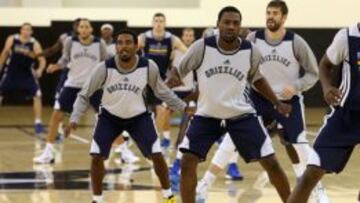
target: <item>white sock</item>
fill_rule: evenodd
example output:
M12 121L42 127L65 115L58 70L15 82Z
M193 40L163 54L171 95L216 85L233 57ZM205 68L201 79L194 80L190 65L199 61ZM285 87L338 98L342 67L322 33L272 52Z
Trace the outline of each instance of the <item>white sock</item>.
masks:
M216 179L216 175L215 175L209 171L206 171L205 176L204 174L203 180L210 186L214 183Z
M36 118L35 120L35 124L41 124L42 122L43 121L39 118Z
M163 131L163 137L167 139L170 139L170 131Z
M125 151L127 147L127 143L125 142L123 143L118 145L118 147L120 151L120 153L124 153L122 152Z
M238 153L232 153L232 155L230 159L229 158L229 163L237 163L237 162L239 155Z
M46 150L48 150L53 151L54 150L54 146L53 143L51 143L47 142L45 149Z
M162 193L164 198L168 198L172 196L173 196L173 194L171 190L171 188L167 189L162 189Z
M178 148L176 155L176 159L180 159L181 161L183 154Z
M103 203L103 196L101 195L93 195L93 201L95 201L97 203Z
M297 178L301 177L303 174L306 168L307 163L309 155L310 155L310 149L311 151L309 144L293 144L293 146L295 150L296 151L299 158L300 163L292 165L295 172Z
M299 163L300 164L292 164L292 166L296 176L296 178L301 178L302 174L303 175L305 168L303 164Z
M211 162L213 164L217 166L222 169L224 169L229 162L230 159L234 156L236 156L237 152L235 151L236 152L225 150L224 149L220 147L215 153L215 154Z

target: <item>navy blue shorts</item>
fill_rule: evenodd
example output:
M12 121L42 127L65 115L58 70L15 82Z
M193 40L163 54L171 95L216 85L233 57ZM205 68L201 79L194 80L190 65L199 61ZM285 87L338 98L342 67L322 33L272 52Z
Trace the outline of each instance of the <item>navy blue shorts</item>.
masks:
M153 91L149 86L146 90L145 94L146 102L148 106L153 107L159 105L163 104L162 103L162 100L161 100L155 96L154 92Z
M314 151L312 151L308 164L311 165L316 165L329 172L334 172L338 173L342 171L346 165L350 157L355 146L360 143L360 111L353 111L341 108L337 108L332 110L332 112L325 116L324 125L320 129L319 134L316 139L314 143Z
M305 127L303 101L302 97L295 95L291 100L282 102L286 103L291 104L292 108L292 112L290 113L289 117L285 117L285 116L277 112L272 103L257 92L255 90L251 90L250 97L256 110L258 115L263 119L265 126L271 123L275 120L279 124L280 124L283 131L283 137L286 142L294 144L308 143L306 136Z
M157 135L153 120L150 113L147 112L139 115L132 118L127 119L123 119L113 115L103 108L101 108L96 126L94 131L93 140L91 146L90 154L95 155L99 155L105 158L108 158L113 142L123 131L127 131L135 142L144 156L148 157L153 154L161 153L160 141Z
M194 115L189 127L185 138L180 146L180 150L184 153L192 153L199 157L201 161L204 161L208 152L211 147L220 137L224 135L224 131L229 133L231 138L240 154L246 162L255 161L267 156L274 154L271 140L259 118L253 114L247 114L235 119L228 119L224 120Z
M174 91L175 94L181 99L183 99L190 95L190 94L194 92L192 91Z
M41 92L40 87L38 81L33 74L18 74L11 72L5 71L0 81L0 95L5 95L8 93L15 92L13 91L22 92L27 96L30 97L41 96Z
M60 110L67 113L71 113L73 110L73 106L77 97L77 96L81 89L79 88L69 87L65 87L61 89L61 91L59 97L55 102L55 107L53 107L57 110ZM97 90L90 98L90 103L96 112L98 112L101 102L102 94L102 90Z

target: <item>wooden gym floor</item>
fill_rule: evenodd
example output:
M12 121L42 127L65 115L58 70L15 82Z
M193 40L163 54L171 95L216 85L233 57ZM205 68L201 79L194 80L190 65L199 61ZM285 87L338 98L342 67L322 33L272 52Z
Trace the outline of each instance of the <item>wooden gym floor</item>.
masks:
M93 113L89 112L78 131L75 132L76 136L65 140L63 144L57 144L57 155L56 163L52 165L33 165L32 158L39 153L43 146L42 138L34 135L33 131L33 116L31 107L12 107L6 106L0 108L0 203L74 203L91 202L91 194L89 190L89 170L90 156L88 155L90 138L94 121ZM123 165L116 162L117 156L113 154L106 164L108 169L104 182L106 190L104 194L106 202L113 203L162 203L162 199L159 188L159 184L150 164L143 158L137 165ZM262 169L255 163L246 165L240 158L238 163L245 180L238 182L226 181L222 173L210 191L207 203L233 203L237 202L246 203L276 203L281 202L270 184L262 184ZM360 186L360 162L359 149L356 148L345 170L339 175L328 175L323 180L332 203L357 203L357 197ZM322 123L322 119L325 109L306 109L309 140L313 140L317 130ZM278 156L290 179L293 187L295 183L295 178L288 158L283 148L279 143L278 138L274 138L273 142ZM199 166L199 178L201 177L208 165L216 146L214 146L211 151L206 162ZM48 122L51 112L51 108L45 108L43 117L44 123ZM140 156L139 150L133 144L131 148ZM178 129L173 128L173 135Z

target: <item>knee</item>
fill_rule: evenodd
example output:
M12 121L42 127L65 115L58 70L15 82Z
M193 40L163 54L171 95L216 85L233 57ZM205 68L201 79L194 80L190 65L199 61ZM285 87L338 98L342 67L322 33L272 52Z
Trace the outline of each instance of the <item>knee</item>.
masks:
M149 161L150 160L155 164L162 162L164 159L163 155L161 154L163 153L155 153L157 154L153 154L149 156L148 157Z
M282 170L280 165L276 158L273 156L269 157L264 160L264 163L268 173L277 173L281 170Z
M63 113L61 111L57 110L56 109L53 113L53 116L52 117L57 121L61 121L63 117Z
M319 168L315 166L308 166L303 175L301 178L301 182L306 183L310 183L319 180L325 173L325 171L320 168Z
M187 172L196 171L197 163L198 165L199 159L194 155L189 153L185 153L182 158L181 163L181 171L185 173Z
M102 165L103 164L104 158L98 155L92 155L92 164L98 166L98 165Z

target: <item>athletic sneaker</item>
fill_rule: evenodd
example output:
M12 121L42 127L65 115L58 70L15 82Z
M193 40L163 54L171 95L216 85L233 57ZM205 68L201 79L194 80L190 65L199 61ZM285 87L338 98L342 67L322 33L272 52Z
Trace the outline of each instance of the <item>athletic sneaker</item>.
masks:
M330 201L326 193L326 191L324 187L319 183L318 183L314 189L312 193L312 195L316 203L330 203Z
M176 203L176 199L175 196L171 195L173 196L171 196L163 201L165 202L163 203Z
M170 145L170 139L165 138L163 139L162 139L161 143L161 147L165 150L169 149Z
M232 180L236 180L234 181L239 180L243 180L243 177L240 172L236 163L231 163L228 165L228 169L226 174L226 178Z
M172 166L170 170L170 174L179 174L181 165L181 160L179 159L175 159Z
M37 164L53 164L55 161L54 153L51 149L46 147L42 153L42 154L38 156L33 159L33 162Z
M139 161L140 161L139 157L138 157L126 146L119 146L122 147L120 154L120 160L116 159L115 162L118 163L118 162L120 163L129 164L133 164Z
M35 134L39 134L44 133L44 128L42 123L36 123L34 127L35 129Z

